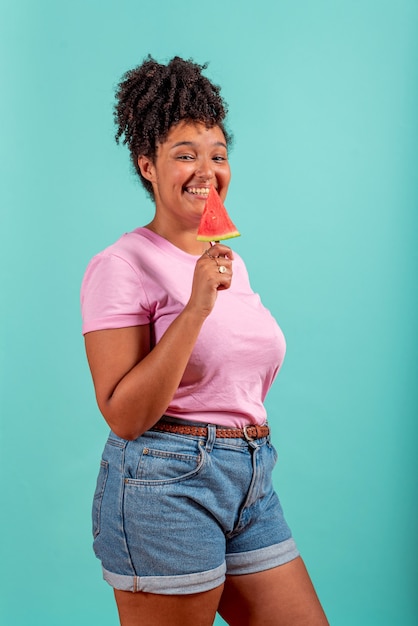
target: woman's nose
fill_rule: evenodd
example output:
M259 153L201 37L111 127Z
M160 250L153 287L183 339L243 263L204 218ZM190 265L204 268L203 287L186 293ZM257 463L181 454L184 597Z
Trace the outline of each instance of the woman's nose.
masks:
M197 161L196 175L203 180L209 180L213 177L214 173L213 164L212 160L208 158L202 158Z

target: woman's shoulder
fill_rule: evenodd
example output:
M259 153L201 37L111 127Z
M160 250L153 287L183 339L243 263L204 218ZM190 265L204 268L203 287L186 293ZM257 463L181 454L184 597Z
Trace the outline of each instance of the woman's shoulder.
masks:
M140 262L150 256L151 252L151 248L149 240L144 234L145 228L139 227L129 232L126 232L112 243L93 255L88 264L89 266L117 260L130 264L136 267Z
M126 232L119 236L115 241L108 245L96 254L95 256L103 256L120 255L121 257L132 254L132 252L137 253L143 249L145 244L146 249L147 238L144 235L145 228L139 227L129 232Z

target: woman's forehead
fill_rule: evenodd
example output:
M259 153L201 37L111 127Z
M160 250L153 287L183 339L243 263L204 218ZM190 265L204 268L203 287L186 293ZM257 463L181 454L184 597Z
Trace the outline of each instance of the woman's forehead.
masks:
M205 123L194 121L184 120L174 125L170 129L163 143L163 144L167 144L171 147L178 145L190 143L202 143L222 145L222 146L226 147L226 140L222 129L217 125L208 128Z

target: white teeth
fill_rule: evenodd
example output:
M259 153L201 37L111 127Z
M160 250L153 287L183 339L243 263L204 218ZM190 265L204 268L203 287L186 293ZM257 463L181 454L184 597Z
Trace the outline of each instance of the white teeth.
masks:
M209 188L187 188L187 191L190 193L197 195L208 195L209 193Z

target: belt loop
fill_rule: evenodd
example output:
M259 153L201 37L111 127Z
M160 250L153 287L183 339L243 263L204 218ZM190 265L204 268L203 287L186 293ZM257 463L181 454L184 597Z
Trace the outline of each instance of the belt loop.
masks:
M208 427L208 431L206 445L206 450L209 454L212 450L215 442L216 436L216 426L212 424L208 424L207 429Z

